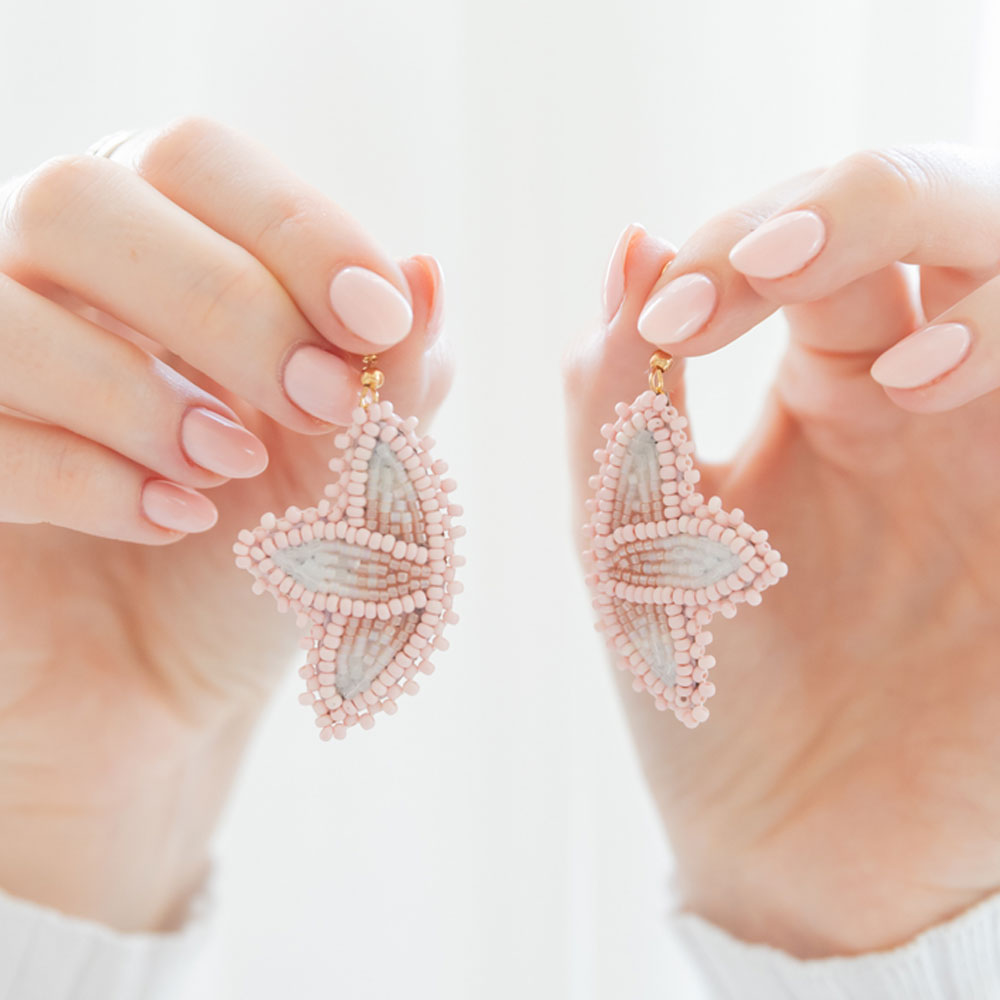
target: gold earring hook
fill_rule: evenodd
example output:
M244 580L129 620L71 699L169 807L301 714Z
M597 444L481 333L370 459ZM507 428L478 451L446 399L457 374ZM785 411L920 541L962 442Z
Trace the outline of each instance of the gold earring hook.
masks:
M370 405L379 401L379 389L384 385L384 373L375 366L377 355L371 354L363 357L363 368L361 374L361 381L360 404L363 409L367 410Z
M664 376L674 363L674 358L666 352L658 350L651 357L649 361L649 388L659 395L665 393L664 382Z

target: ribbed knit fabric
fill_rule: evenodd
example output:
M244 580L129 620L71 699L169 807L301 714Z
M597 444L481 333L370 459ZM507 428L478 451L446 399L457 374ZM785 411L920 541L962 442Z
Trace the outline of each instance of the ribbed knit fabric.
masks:
M121 933L91 921L62 914L57 911L0 891L0 1000L175 1000L187 996L184 983L209 935L210 886L208 882L192 901L184 928L174 933Z
M1000 996L1000 894L996 894L950 921L931 928L899 948L852 957L799 960L768 946L741 942L709 922L689 914L678 914L672 919L675 930L705 977L710 1000L934 1000L997 1000Z
M709 1000L995 1000L1000 997L1000 897L999 893L952 920L928 930L900 948L853 957L801 961L773 948L739 941L709 922L689 914L675 915L672 926L703 975ZM125 934L0 892L0 1000L174 1000L187 996L185 981L210 934L210 892L207 884L192 904L189 919L182 931L171 934Z

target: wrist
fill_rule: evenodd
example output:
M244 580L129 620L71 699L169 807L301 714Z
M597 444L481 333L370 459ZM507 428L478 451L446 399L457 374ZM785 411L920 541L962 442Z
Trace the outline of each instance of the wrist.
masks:
M820 850L799 854L789 850L726 858L720 849L706 865L678 863L677 883L682 909L705 919L743 941L768 945L801 959L849 956L896 948L929 929L964 912L996 891L994 885L951 885L929 858L926 865L900 851L900 863L894 866L870 859L861 851L848 861Z
M185 920L189 899L203 882L209 861L211 838L251 727L243 719L230 730L154 769L135 770L135 780L111 791L86 781L74 786L65 772L52 782L45 779L49 766L40 767L30 780L23 765L4 775L0 793L0 888L13 895L126 932L165 932L177 929ZM59 770L73 772L72 758L63 761Z

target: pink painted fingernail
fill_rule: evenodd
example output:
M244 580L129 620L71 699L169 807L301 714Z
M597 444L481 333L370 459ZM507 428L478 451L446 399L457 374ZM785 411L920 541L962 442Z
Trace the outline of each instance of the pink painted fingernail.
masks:
M816 213L808 210L787 212L764 223L737 243L730 251L729 259L734 268L747 276L768 279L784 277L801 269L820 252L827 238L824 223Z
M361 338L378 347L388 347L404 339L412 327L413 313L409 302L390 282L376 273L363 267L349 266L338 272L332 279L329 291L330 303L339 320L350 330Z
M705 275L698 273L688 273L669 282L650 297L638 318L638 330L643 338L656 345L676 343L689 337L701 329L715 308L717 295L714 283Z
M206 531L216 524L218 514L214 504L200 493L166 480L150 480L144 485L141 495L141 506L146 517L156 525L171 530L185 533Z
M969 328L959 323L943 323L926 327L911 334L878 357L871 367L871 375L878 382L887 388L909 389L924 386L951 371L965 359L971 344L971 334Z
M635 235L646 233L643 226L633 223L626 227L619 236L607 266L604 280L602 297L605 322L609 322L619 310L624 300L625 288L625 264L629 248Z
M257 475L267 467L268 457L264 444L253 434L241 426L213 411L200 407L193 407L186 411L181 423L181 442L183 450L191 461L207 470L231 478L247 478Z
M359 386L358 377L342 359L330 352L313 345L303 345L295 350L286 363L283 373L283 382L286 393L293 403L311 415L333 424L350 425L353 409L357 403Z
M417 254L413 258L422 264L430 275L433 285L431 310L426 322L426 330L428 334L433 334L438 332L443 324L445 301L444 277L440 264L434 256L425 254Z

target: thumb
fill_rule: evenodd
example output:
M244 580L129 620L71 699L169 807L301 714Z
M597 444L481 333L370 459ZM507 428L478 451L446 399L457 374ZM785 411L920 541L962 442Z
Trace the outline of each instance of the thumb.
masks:
M656 349L638 333L638 317L653 287L676 252L673 246L646 233L642 226L634 225L627 228L621 237L609 264L605 295L606 321L595 335L575 345L567 358L565 368L568 415L571 432L572 458L578 486L586 483L596 471L593 452L606 444L601 432L602 425L615 422L615 404L628 403L648 388L649 361ZM673 406L686 417L683 371L684 360L676 357L664 377L664 388ZM703 478L699 491L709 489L703 469Z

